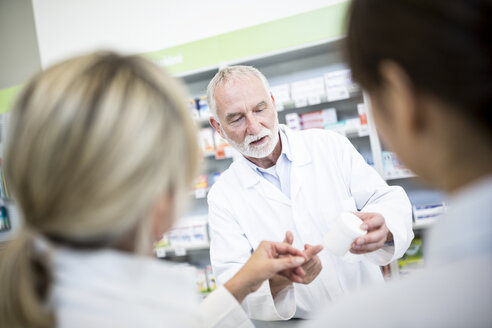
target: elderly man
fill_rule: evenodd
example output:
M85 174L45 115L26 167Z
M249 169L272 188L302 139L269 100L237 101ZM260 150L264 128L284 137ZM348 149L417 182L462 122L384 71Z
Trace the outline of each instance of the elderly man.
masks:
M208 198L211 235L211 262L219 283L224 283L243 265L262 240L284 240L305 251L308 260L302 267L303 280L295 285L279 276L274 277L245 299L242 305L251 318L265 320L285 320L293 317L308 318L317 307L325 302L334 301L345 293L357 289L365 284L383 281L380 267L402 256L413 238L410 202L401 187L389 187L373 168L368 165L347 139L337 134L322 130L293 131L278 123L275 101L265 77L253 67L234 66L221 69L209 84L207 97L213 115L209 121L216 131L243 155L222 174L210 191ZM355 212L363 221L361 228L369 232L355 241L349 253L340 258L314 245L323 243L323 238L343 211Z

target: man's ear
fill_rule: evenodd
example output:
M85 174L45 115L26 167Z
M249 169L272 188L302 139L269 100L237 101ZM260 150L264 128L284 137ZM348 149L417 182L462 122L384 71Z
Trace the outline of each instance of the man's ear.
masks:
M396 129L402 129L406 133L412 134L420 133L425 123L425 109L420 102L416 91L408 75L399 65L392 61L387 60L381 63L380 68L380 73L383 79L382 98L387 111L391 112L393 122Z
M226 139L226 138L223 133L222 129L220 127L220 123L216 120L214 116L210 116L209 121L210 124L219 135L224 139Z
M272 92L270 92L270 95L274 108L276 108L276 104L275 99Z

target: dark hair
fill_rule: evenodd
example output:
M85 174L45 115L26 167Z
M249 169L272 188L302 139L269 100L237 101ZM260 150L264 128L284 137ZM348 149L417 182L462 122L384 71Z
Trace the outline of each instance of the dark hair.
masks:
M346 54L354 79L360 83L362 87L370 91L381 86L382 80L379 69L381 62L385 60L392 60L405 70L417 91L429 93L449 104L471 123L480 126L492 138L492 0L353 0L349 12L348 34L346 44Z

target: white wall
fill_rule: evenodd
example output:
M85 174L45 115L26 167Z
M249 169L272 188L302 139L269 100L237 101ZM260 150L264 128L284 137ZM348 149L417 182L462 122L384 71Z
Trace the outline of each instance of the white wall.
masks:
M32 6L31 0L0 0L0 89L11 87L23 83L33 75L41 70L41 65L39 57Z
M176 0L172 1L166 0L32 0L41 61L44 68L55 62L72 55L97 49L110 49L126 53L140 53L157 50L247 27L317 9L344 0Z

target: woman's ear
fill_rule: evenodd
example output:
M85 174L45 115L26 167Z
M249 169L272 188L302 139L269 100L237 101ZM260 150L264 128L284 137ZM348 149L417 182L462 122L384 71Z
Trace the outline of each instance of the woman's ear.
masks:
M170 196L161 196L155 202L151 212L151 216L153 236L155 241L160 240L163 234L170 230L175 220L174 215L174 205L172 200Z
M419 103L419 99L417 94L409 77L403 69L397 64L390 60L386 60L380 64L380 72L383 80L382 97L386 108L392 112L392 120L395 128L406 135L411 136L420 132L425 122L425 111Z

